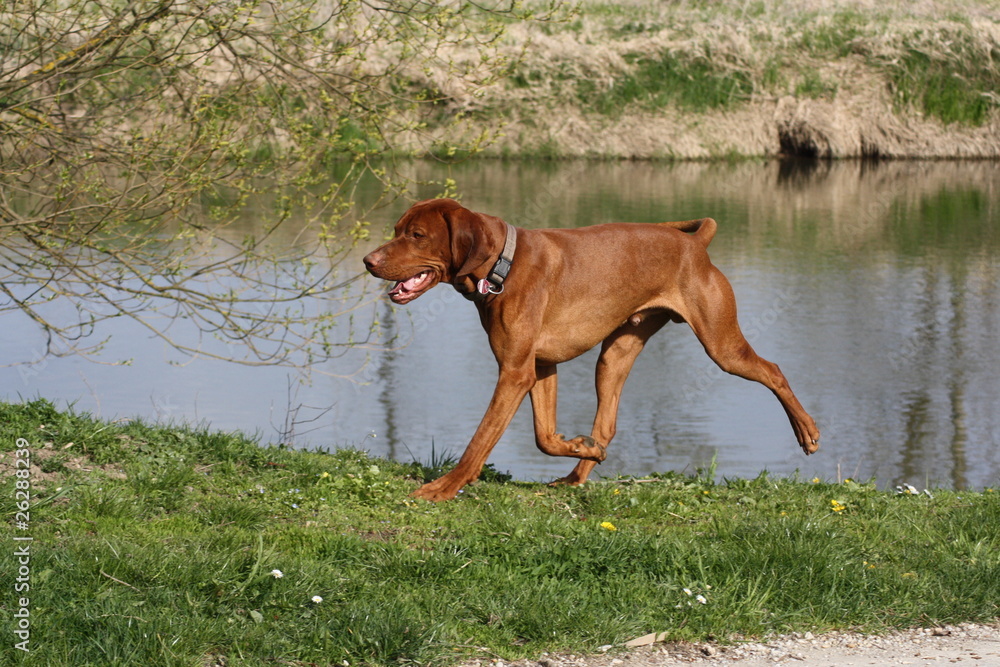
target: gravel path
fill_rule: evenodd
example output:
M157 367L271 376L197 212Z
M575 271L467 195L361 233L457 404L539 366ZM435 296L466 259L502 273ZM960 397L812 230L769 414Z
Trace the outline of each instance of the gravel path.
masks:
M604 654L594 656L544 655L537 660L507 662L497 659L483 659L468 663L463 667L668 667L693 664L699 667L772 667L776 665L807 665L811 667L882 666L906 665L940 667L962 664L984 667L1000 667L1000 625L963 624L930 629L914 629L881 636L870 636L847 632L833 632L815 636L811 633L797 633L768 640L728 645L654 642L624 649L610 649ZM630 643L650 642L654 636L646 636Z

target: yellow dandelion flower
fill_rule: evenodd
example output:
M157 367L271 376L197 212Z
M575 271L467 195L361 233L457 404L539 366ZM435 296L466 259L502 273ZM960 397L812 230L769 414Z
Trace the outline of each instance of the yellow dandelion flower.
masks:
M609 531L616 531L617 529L611 522L605 521L600 524L600 528L601 527Z

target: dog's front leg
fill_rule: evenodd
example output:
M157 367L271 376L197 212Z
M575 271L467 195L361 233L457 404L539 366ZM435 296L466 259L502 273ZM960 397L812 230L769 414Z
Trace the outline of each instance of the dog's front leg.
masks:
M499 379L487 411L471 441L455 468L443 476L420 487L412 496L435 502L452 499L467 484L477 479L491 451L502 435L527 393L536 382L534 363L525 363L513 368L506 368L501 364Z

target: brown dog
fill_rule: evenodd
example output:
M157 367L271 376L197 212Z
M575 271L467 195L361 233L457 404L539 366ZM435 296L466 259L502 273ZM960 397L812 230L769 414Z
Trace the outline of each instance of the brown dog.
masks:
M413 495L433 501L452 499L465 484L474 481L526 394L531 394L537 447L547 454L581 459L571 473L557 482L575 485L585 482L594 466L606 458L606 448L615 435L618 404L624 383L644 343L668 321L688 323L712 359L726 372L762 383L776 395L787 414L801 449L808 455L818 450L819 430L794 395L778 367L756 355L738 327L735 298L729 282L711 262L706 250L717 228L714 219L649 224L611 223L576 229L516 229L498 218L470 211L451 199L436 199L416 203L397 221L394 238L363 258L367 269L376 277L396 282L387 295L394 303L407 304L440 282L449 283L475 302L499 367L499 378L487 412L455 469L422 487ZM557 364L582 354L601 342L596 378L598 405L591 435L568 439L556 432Z

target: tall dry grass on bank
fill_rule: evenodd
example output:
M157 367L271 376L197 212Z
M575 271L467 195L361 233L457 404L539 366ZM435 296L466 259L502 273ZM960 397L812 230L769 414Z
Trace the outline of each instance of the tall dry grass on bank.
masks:
M486 123L505 123L505 134L492 150L501 155L698 158L787 154L821 157L1000 157L1000 8L993 2L872 2L861 0L834 2L766 0L732 2L617 3L590 1L581 4L576 14L561 22L518 23L507 30L507 48L523 55L512 76L484 90L450 90L453 107Z

